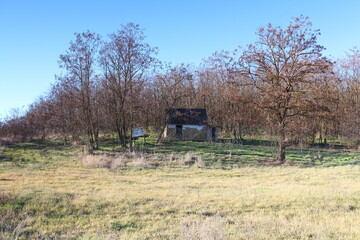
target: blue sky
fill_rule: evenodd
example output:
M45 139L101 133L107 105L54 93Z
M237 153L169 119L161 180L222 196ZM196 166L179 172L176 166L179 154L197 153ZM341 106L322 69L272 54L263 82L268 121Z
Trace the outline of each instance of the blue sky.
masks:
M322 32L318 42L327 48L325 53L336 59L344 56L346 51L354 46L360 46L360 1L356 0L343 1L327 0L250 0L246 1L216 0L151 0L100 0L96 1L88 0L26 0L21 1L13 0L0 0L0 118L5 116L11 108L20 108L25 107L31 103L39 96L46 92L54 81L54 75L60 73L57 62L60 54L64 53L68 47L69 42L74 39L74 33L84 31L88 29L104 36L117 30L123 24L130 22L138 23L145 30L146 40L151 46L159 48L158 58L163 61L178 63L190 63L196 65L216 51L221 50L231 50L239 46L244 46L256 40L255 32L258 27L263 26L270 22L274 25L287 26L291 18L302 14L310 17L314 27Z

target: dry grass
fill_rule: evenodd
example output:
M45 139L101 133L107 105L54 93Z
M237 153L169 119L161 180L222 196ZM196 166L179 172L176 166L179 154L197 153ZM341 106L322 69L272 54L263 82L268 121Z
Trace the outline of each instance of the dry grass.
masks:
M18 211L14 211L10 209L2 208L0 208L0 239L19 239L20 236L25 230L26 225L28 220L28 216L26 216L26 214L19 213ZM4 206L15 199L11 194L8 194L0 193L0 206Z
M333 167L243 167L230 170L197 168L205 163L200 155L192 153L183 155L174 153L153 155L128 153L114 156L100 155L83 155L78 158L70 156L57 156L50 153L43 156L33 155L44 158L54 158L53 163L44 163L37 168L24 166L20 167L4 165L0 170L0 223L2 239L13 239L17 236L21 239L222 239L230 240L245 239L360 239L360 165L348 165ZM152 167L155 161L162 164L156 168ZM189 162L195 167L189 167L185 162Z
M128 167L144 168L148 168L168 166L179 166L177 167L190 166L200 168L205 166L205 162L201 155L190 152L186 152L185 154L169 153L171 154L151 154L145 153L129 152L129 153L113 155L97 154L96 155L90 154L80 154L77 158L85 165L97 168L107 168L115 170L118 169L124 169Z
M195 158L196 158L194 154L192 152L188 152L181 158L180 159L180 164L185 165L190 165L194 160L195 162Z
M125 168L126 167L145 167L149 166L149 161L144 155L133 153L129 154L117 155L112 156L106 155L100 155L82 154L78 156L78 159L84 164L93 167L98 168L121 169Z
M83 164L88 165L94 167L104 168L108 168L112 165L112 161L113 161L111 158L104 155L95 155L87 154L83 154L77 157L79 158L79 159Z
M225 240L226 221L222 218L217 216L218 217L207 217L206 219L202 220L198 220L186 223L182 225L181 232L180 240Z
M115 172L100 168L85 168L79 165L75 165L70 168L39 170L22 169L2 172L0 177L12 181L0 181L0 190L31 197L21 212L25 214L35 213L31 225L27 226L26 231L34 231L41 236L49 235L75 238L83 236L104 238L119 233L118 239L206 239L205 236L217 236L213 239L358 239L360 235L359 223L360 197L359 191L360 185L359 167L313 168L302 169L298 168L245 168L229 171L186 168L176 170L168 169Z

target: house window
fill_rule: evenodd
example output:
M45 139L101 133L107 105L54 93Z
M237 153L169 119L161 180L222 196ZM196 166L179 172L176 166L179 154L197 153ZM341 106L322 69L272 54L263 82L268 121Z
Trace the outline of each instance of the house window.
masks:
M181 137L183 133L183 126L181 125L176 125L176 136Z

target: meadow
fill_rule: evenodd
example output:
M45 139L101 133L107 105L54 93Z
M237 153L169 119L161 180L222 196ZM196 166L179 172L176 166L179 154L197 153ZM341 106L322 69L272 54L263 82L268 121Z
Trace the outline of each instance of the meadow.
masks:
M360 158L360 152L340 146L311 146L290 148L288 154L288 164L280 165L273 161L274 152L270 142L250 139L242 144L190 142L165 142L161 145L155 145L153 141L143 144L138 141L138 153L122 152L110 141L104 143L94 155L85 155L79 146L65 146L58 140L8 144L0 149L0 239L188 239L360 239Z

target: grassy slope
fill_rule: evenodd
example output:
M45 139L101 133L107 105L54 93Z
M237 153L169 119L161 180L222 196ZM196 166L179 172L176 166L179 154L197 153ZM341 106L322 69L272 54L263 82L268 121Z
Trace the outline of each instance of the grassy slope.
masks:
M271 157L271 151L266 146L257 144L239 146L199 143L179 143L175 145L170 143L162 148L152 148L152 152L176 151L195 151L203 156L206 163L206 168L183 167L159 167L154 169L134 168L127 170L113 170L83 166L74 156L77 151L73 148L51 143L45 144L19 144L10 146L4 151L0 164L0 236L12 238L18 233L24 238L35 238L46 239L59 238L102 239L106 238L123 239L172 239L181 237L187 239L202 234L218 238L224 233L227 239L360 239L359 219L360 205L360 165L355 164L360 160L358 152L340 150L312 149L302 152L298 149L292 149L290 160L298 165L292 167L264 166L263 162ZM313 160L318 154L322 154L323 162ZM110 151L105 146L102 151ZM260 162L262 166L254 166Z

